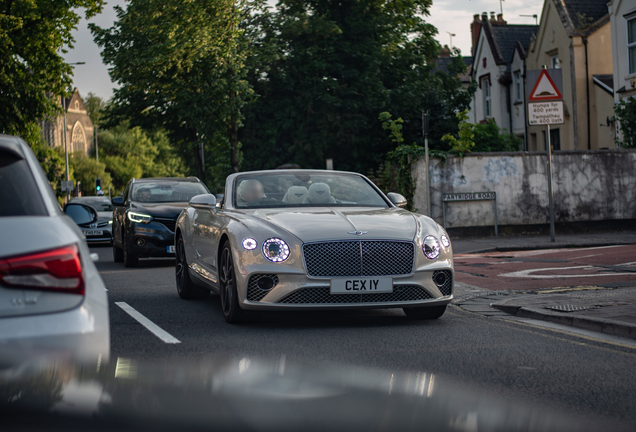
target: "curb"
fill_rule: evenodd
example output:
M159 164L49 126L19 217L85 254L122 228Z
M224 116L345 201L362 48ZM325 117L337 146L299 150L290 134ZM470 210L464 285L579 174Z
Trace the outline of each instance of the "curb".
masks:
M485 247L481 249L473 250L467 252L455 253L453 254L461 255L465 255L494 252L504 252L527 251L539 250L560 249L565 249L588 248L595 247L618 246L623 246L636 244L634 241L625 242L615 241L613 242L601 242L576 244L572 243L562 244L550 243L540 244L529 246L499 246Z
M511 306L493 303L491 307L502 311L514 316L551 322L557 324L569 326L597 332L610 335L628 338L636 340L636 324L632 324L608 319L601 319L590 317L584 317L573 315L567 315L545 311L539 308L529 307Z

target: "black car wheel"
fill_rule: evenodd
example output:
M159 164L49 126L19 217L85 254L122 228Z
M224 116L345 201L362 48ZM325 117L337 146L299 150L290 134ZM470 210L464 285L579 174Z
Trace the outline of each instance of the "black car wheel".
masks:
M220 291L221 303L224 319L229 323L236 323L241 321L244 317L244 313L238 303L235 269L233 262L230 244L227 240L222 249L220 264Z
M184 241L180 234L177 238L176 247L176 260L175 271L177 290L181 299L201 299L209 297L210 291L196 285L192 281L188 272Z
M123 245L123 262L125 267L136 267L138 264L138 257L135 255L129 252L125 239L124 238Z
M404 313L410 318L415 319L422 319L431 320L440 318L444 314L446 309L446 305L442 306L429 307L411 308L403 308Z
M113 250L113 254L114 262L118 263L123 262L124 257L123 255L123 251L122 249L117 247L114 241L112 242Z

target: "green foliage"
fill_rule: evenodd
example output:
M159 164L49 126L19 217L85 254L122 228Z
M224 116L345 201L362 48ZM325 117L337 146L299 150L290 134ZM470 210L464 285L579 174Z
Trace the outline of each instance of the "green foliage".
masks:
M431 0L281 0L274 12L259 15L256 21L258 38L253 39L256 53L254 62L261 65L247 76L260 98L245 110L245 126L241 132L246 169L274 168L285 163L296 163L307 168L323 168L326 158L333 158L336 168L365 172L376 169L382 162L385 154L392 149L392 143L386 140L380 123L376 120L380 112L388 111L403 119L403 133L405 141L423 144L420 114L422 109L430 110L430 139L432 147L443 149L442 135L457 128L454 111L468 108L474 87L464 89L457 74L466 68L457 51L444 72L436 64L439 46L435 39L436 29L425 21L431 4Z
M98 162L94 159L88 157L84 152L76 152L69 156L69 164L72 168L73 172L73 177L76 189L79 181L81 185L82 196L91 196L96 194L95 187L95 178L102 178L102 187L106 195L108 194L108 189L112 182L110 174L106 172L106 164L102 162Z
M101 125L101 121L103 116L104 111L106 107L106 102L100 97L91 92L89 92L83 99L84 104L93 125L97 126Z
M445 134L442 138L443 141L447 141L450 143L451 147L450 151L461 156L470 151L475 147L475 143L473 139L475 136L473 132L475 125L468 123L468 110L457 112L456 116L459 121L458 130L458 138L457 138L451 134Z
M221 182L230 171L237 171L240 160L237 130L241 125L243 107L254 97L247 79L246 59L249 51L246 33L239 25L253 15L253 9L262 7L262 3L240 0L195 1L187 0L130 0L125 9L116 6L117 20L111 29L103 29L90 24L96 43L101 47L104 62L110 66L111 79L120 85L107 112L107 126L114 126L123 120L130 120L132 126L141 126L148 130L160 127L167 131L173 142L178 143L181 154L202 180L210 170L204 171L198 146L204 144L206 164L212 167L213 182Z
M33 123L48 116L53 117L61 112L59 95L67 94L72 82L72 67L64 62L62 55L73 46L72 30L76 28L80 18L77 12L78 8L84 8L87 19L102 11L103 0L76 0L56 1L31 0L27 1L0 1L0 132L25 137L33 127Z
M630 97L619 101L614 107L615 113L614 121L618 121L620 130L622 134L622 141L617 136L616 141L617 145L626 148L636 148L636 98Z
M185 166L176 149L172 146L166 133L161 130L146 132L140 127L129 128L129 124L125 122L113 128L100 131L98 137L100 145L100 160L104 163L106 171L112 176L113 187L118 191L122 190L128 181L132 178L174 176L183 176L186 172Z
M441 139L449 142L451 146L450 152L461 156L471 151L484 152L519 151L523 140L499 128L491 118L487 123L476 124L468 123L468 110L456 113L459 121L459 127L458 138L451 134L447 134Z
M35 154L51 185L51 186L58 196L62 196L61 187L61 181L66 179L65 174L65 163L63 154L48 146L42 137L37 123L32 123L29 128L26 137L23 137L30 145Z

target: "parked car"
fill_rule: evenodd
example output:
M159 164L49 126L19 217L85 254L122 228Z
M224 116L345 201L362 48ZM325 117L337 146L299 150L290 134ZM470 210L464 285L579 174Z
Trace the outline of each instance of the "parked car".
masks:
M109 314L107 292L93 261L83 234L76 222L62 212L48 180L29 146L19 138L0 134L0 246L0 348L0 352L18 356L28 351L34 354L39 352L67 354L79 360L109 359L110 351ZM67 209L79 222L89 223L98 219L95 209L78 203L68 204Z
M114 207L113 228L112 227L114 262L123 262L126 267L137 266L139 257L174 257L174 233L176 220L181 211L188 205L188 201L194 196L209 193L207 188L196 176L186 178L158 178L132 179L127 185L121 196L111 199Z
M96 221L88 224L79 225L86 238L87 242L91 243L100 242L107 242L112 243L113 206L110 199L106 197L90 196L92 197L80 197L72 198L68 203L79 203L93 207L97 212L98 217Z
M223 202L218 203L214 195L206 194L193 197L178 219L176 231L176 280L178 293L183 298L204 298L212 291L219 293L225 319L229 322L240 321L245 310L295 310L337 308L402 308L410 318L433 319L441 317L452 298L454 273L451 243L445 230L431 218L404 210L405 197L394 193L384 194L369 180L361 174L334 171L274 170L232 174L227 178Z

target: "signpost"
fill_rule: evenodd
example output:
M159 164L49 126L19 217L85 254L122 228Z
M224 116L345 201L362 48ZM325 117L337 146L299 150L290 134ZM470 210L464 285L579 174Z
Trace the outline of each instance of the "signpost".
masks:
M545 65L542 70L532 70L526 72L526 80L528 87L528 123L530 126L537 125L546 125L546 131L545 133L548 158L548 185L550 220L550 229L551 241L555 243L554 211L551 158L552 154L550 138L550 124L564 124L564 110L562 98L562 69L548 69Z
M61 191L63 191L70 192L74 190L74 182L72 181L61 181Z

